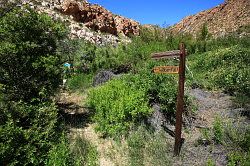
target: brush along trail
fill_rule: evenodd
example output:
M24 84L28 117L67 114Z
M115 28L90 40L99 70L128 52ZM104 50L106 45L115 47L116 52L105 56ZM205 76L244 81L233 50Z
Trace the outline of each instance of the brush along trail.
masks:
M227 151L225 147L219 144L209 143L205 140L200 140L202 137L202 130L207 129L211 130L216 117L220 117L224 120L236 119L237 115L232 105L231 96L225 94L220 92L209 92L198 88L188 90L188 93L193 97L197 107L197 111L193 117L188 117L193 119L188 126L190 127L185 127L182 134L185 139L185 141L182 147L181 153L179 157L171 157L174 155L170 152L169 154L172 165L192 166L195 165L199 166L206 165L207 161L210 160L214 161L216 165L227 165ZM64 114L66 123L69 129L69 136L71 143L78 136L82 137L88 140L91 144L95 146L99 155L99 166L124 166L129 164L128 149L126 141L122 141L119 144L110 138L104 138L94 131L95 124L90 121L91 112L88 108L84 107L87 96L77 93L71 93L65 92L60 94L59 105L62 109ZM167 136L165 140L174 146L174 140L171 136ZM151 164L144 163L144 165L149 165ZM197 143L199 139L201 142Z

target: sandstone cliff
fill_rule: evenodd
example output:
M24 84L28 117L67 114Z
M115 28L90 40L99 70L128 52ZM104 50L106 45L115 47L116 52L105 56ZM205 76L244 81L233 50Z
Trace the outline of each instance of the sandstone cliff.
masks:
M195 35L200 31L201 27L205 24L207 25L208 30L210 34L216 37L221 36L223 36L229 33L237 31L240 28L247 25L250 25L250 0L227 0L222 4L215 7L211 9L203 11L199 13L185 18L180 22L170 28L170 31L174 33L174 34L179 33L187 33Z

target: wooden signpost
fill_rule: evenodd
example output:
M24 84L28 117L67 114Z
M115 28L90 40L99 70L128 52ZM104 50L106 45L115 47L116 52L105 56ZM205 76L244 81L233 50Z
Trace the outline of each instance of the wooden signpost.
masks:
M174 154L175 156L179 155L181 149L182 141L181 135L182 125L182 115L184 107L184 93L185 73L185 64L186 52L185 48L184 43L181 43L180 46L180 50L175 50L166 52L156 53L152 55L152 59L158 59L175 58L179 58L179 67L177 66L163 66L155 67L154 69L154 73L171 74L179 74L179 81L177 101L176 121L175 128L175 137Z

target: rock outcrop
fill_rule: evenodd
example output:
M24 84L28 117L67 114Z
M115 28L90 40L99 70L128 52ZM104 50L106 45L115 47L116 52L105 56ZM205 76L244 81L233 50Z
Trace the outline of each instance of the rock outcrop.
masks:
M78 22L84 23L84 25L96 31L100 30L99 31L112 34L117 35L121 34L126 36L131 35L139 35L139 23L133 20L120 16L115 15L103 7L96 4L91 4L86 1L80 2L69 0L63 2L61 10L64 14L73 16L73 19Z
M41 13L46 13L52 18L56 20L61 20L67 24L70 30L70 38L76 38L83 39L92 43L99 45L116 45L121 42L126 43L131 41L128 37L130 34L135 35L139 35L139 23L130 19L112 14L111 12L102 7L98 5L94 5L89 3L85 0L25 0L21 0L21 3L27 5Z
M222 36L223 36L229 33L237 31L240 28L247 25L250 25L250 0L226 0L223 4L219 5L218 6L208 10L203 11L199 13L185 18L180 22L170 28L170 31L174 33L174 34L179 33L187 33L195 35L198 34L204 24L206 24L208 29L209 33L215 37Z

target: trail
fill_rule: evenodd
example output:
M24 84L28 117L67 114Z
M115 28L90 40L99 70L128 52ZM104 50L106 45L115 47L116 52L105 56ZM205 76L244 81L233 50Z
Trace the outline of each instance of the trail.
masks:
M207 160L211 160L215 161L216 166L223 166L227 164L226 155L226 149L221 145L214 144L210 145L206 145L205 141L203 145L198 145L197 141L201 136L201 129L211 129L216 117L218 116L224 119L228 119L231 114L232 104L231 97L223 93L219 92L208 92L204 90L200 89L192 89L188 92L194 99L197 105L198 109L194 120L188 132L183 133L184 139L185 137L185 142L183 146L181 157L177 159L177 162L174 162L174 165L191 166L189 165L195 166L199 166L206 165Z
M210 160L215 161L216 166L223 166L227 164L227 157L226 159L227 150L222 145L214 144L206 144L206 141L202 144L198 144L197 141L201 136L201 130L206 129L211 129L216 118L218 116L223 118L223 120L236 117L235 113L233 111L231 96L225 94L220 92L209 92L202 89L190 89L188 92L194 99L197 105L197 111L195 116L191 117L193 120L189 128L183 130L183 136L185 140L184 144L183 144L180 157L173 157L172 160L174 166L201 166L206 165L207 161ZM121 143L119 146L114 140L107 138L103 138L94 130L95 124L91 123L90 119L91 111L84 107L87 95L72 93L70 94L65 92L61 94L59 105L64 113L66 124L68 123L70 140L73 141L78 136L85 138L93 145L96 147L99 155L99 166L126 166L128 162L126 147L126 143ZM170 144L174 144L174 139L170 137L166 139Z
M64 115L63 115L67 126L69 129L69 137L71 142L75 140L75 138L80 136L80 137L85 139L87 140L93 145L97 148L99 160L99 165L102 166L115 166L115 162L114 164L110 159L108 154L114 143L112 140L100 138L102 137L96 133L94 129L94 125L90 120L91 111L87 109L89 108L84 107L84 101L86 101L86 95L76 94L78 93L72 93L70 94L66 92L62 93L59 98L59 102L58 104Z

